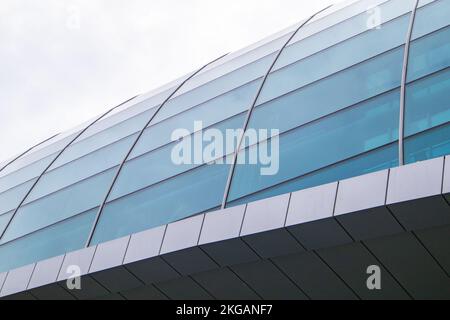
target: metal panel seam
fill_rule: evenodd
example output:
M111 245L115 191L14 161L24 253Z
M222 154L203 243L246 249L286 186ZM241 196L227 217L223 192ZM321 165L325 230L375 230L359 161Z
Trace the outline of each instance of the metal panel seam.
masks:
M21 158L25 155L27 154L35 148L52 139L61 133L58 133L54 135L33 146L29 148L25 151L18 155L14 158L13 159L8 161L0 170L0 172L13 163L17 160Z
M312 20L315 16L331 7L331 5L319 11L306 20L296 29L285 43L280 49L275 57L275 58L264 77L264 78L257 92L253 102L248 111L247 116L244 123L242 132L238 142L238 144L233 157L233 161L230 168L228 177L224 192L222 204L221 208L224 209L226 206L227 201L231 186L232 178L234 174L236 164L238 155L243 141L244 135L246 131L253 111L267 79L274 67L280 56L289 43L302 27Z
M419 2L419 0L416 0L413 8L411 13L410 22L407 33L405 42L404 57L402 69L401 88L400 100L399 113L399 165L402 166L405 164L404 154L404 144L405 122L406 93L406 86L408 69L410 48L412 36L416 14Z
M166 104L181 88L185 84L202 70L209 65L214 62L222 58L228 54L226 54L206 64L192 74L187 78L173 90L171 94L163 101L156 111L151 117L145 124L128 151L124 158L120 164L112 181L100 206L96 216L90 232L86 242L85 247L89 247L91 243L97 226L102 213L107 201L120 174L126 162L145 131L145 130L153 120L159 112Z
M25 195L23 199L22 199L9 220L4 230L0 235L0 239L2 239L20 208L31 193L39 182L43 175L47 172L60 156L64 153L66 149L70 146L85 132L96 123L106 116L115 109L119 107L129 101L135 98L134 97L110 109L98 117L94 120L82 130L62 149L59 152L56 156L46 167L43 171L38 177L29 190Z

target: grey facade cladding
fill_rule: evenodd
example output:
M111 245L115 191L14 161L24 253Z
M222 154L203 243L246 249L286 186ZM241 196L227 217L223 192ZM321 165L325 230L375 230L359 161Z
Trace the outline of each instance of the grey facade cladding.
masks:
M439 215L429 215L441 207L441 201L447 196L444 181L449 169L448 159L440 158L379 172L268 199L246 205L200 215L84 249L14 270L0 276L4 283L0 295L25 294L35 298L58 298L61 290L80 299L91 299L114 294L132 297L138 294L149 299L174 298L245 298L282 299L290 298L303 299L341 298L380 299L450 299L450 266L449 251L450 205L446 202L445 220ZM363 269L372 264L381 265L384 273L386 290L372 291L365 288L366 274ZM82 291L65 289L66 270L69 265L79 265L82 272ZM410 229L409 219L399 219L391 209L400 204L409 207L409 216L418 221L417 216L423 217L421 226L417 223ZM349 202L348 194L358 195L356 202ZM265 219L255 219L253 211L262 214ZM304 216L299 216L299 211L306 212ZM427 281L420 281L421 277L427 277ZM233 290L246 287L240 291Z

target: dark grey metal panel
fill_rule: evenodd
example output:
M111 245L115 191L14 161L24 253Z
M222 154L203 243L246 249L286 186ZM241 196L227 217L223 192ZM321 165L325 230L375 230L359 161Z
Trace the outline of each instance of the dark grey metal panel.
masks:
M298 286L302 288L311 299L324 300L336 299L349 300L357 299L356 295L348 288L344 282L340 280L330 268L318 258L316 254L312 252L303 253L274 258L274 263L286 273Z
M411 233L404 233L402 234L378 239L370 240L365 242L369 249L400 282L413 297L417 299L450 299L450 279L436 263L433 258Z
M365 300L394 299L409 299L408 295L379 262L376 258L371 255L361 243L353 243L348 245L317 251L320 256L353 290L360 298ZM369 290L367 286L367 280L370 276L367 272L367 268L375 264L381 268L382 280L382 290Z
M450 225L448 226L435 228L414 232L422 243L431 254L438 262L446 272L449 277L450 275Z
M217 242L200 246L218 265L222 267L251 262L256 261L260 259L258 255L240 238L236 238L225 241Z
M167 300L167 297L163 294L157 289L154 286L150 285L148 286L143 286L132 290L121 292L121 295L125 297L126 299L131 300Z
M285 228L274 230L243 237L243 239L260 257L265 259L274 257L282 255L292 254L294 253L303 252L304 248L300 244Z
M81 290L76 289L68 290L66 281L58 282L59 285L77 299L81 300L85 300L92 299L110 294L110 292L90 276L82 276L81 279Z
M180 275L177 271L164 260L160 257L156 257L154 258L148 259L140 261L127 265L126 264L126 268L141 281L146 284L152 284L158 282L163 282L175 279L180 277Z
M214 298L211 295L189 277L184 277L179 279L167 282L155 284L155 288L156 287L167 296L172 299L177 300L210 300Z
M334 218L329 218L318 221L310 222L289 227L288 230L307 250L314 250L347 244L353 242L353 240L348 234Z
M267 260L236 266L232 266L231 269L246 283L264 299L273 300L289 300L287 299L303 300L308 299L302 291L290 280L271 262Z
M56 283L52 284L33 289L29 290L29 291L31 295L39 300L75 300L75 296L69 293L69 291L65 289L61 286Z
M220 300L257 300L259 299L258 295L235 274L229 268L222 268L212 271L203 273L193 276L196 281L216 298Z
M119 266L111 269L103 270L101 272L97 272L90 275L95 281L110 292L115 293L125 290L130 290L142 286L143 282L136 277L123 266Z
M7 296L2 298L2 300L20 300L18 301L25 300L37 300L31 293L27 292L21 292L19 293Z
M163 256L163 259L170 265L179 273L184 276L185 275L189 275L214 269L217 269L218 265L202 250L198 247L194 247L188 249L167 254Z

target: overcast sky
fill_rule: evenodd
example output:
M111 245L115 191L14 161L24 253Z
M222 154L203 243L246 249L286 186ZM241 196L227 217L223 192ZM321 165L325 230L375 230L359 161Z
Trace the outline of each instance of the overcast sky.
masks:
M328 5L340 0L77 0L1 0L0 8L0 161L9 158L44 139L75 126L97 115L131 97L148 91L189 72L217 57L250 44L297 22Z

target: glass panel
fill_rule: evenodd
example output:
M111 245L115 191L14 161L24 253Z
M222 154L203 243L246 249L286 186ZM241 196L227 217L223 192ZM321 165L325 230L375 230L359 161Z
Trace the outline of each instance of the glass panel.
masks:
M70 147L66 149L62 155L58 158L52 166L51 169L59 167L62 165L101 148L137 132L140 132L155 113L156 109L152 109L122 122L83 140L71 145Z
M0 272L8 271L38 261L44 260L83 248L86 241L96 213L96 209L90 211L42 230L36 232L25 237L9 243L0 246Z
M286 93L309 84L352 66L363 61L383 53L386 51L403 44L405 40L405 36L409 21L409 16L403 16L384 25L379 29L374 29L316 54L271 74L265 84L261 94L258 99L258 104L265 102Z
M192 164L186 164L178 165L173 162L171 156L175 146L179 143L178 141L170 144L127 162L123 168L115 184L109 200L115 199L163 180L182 173L203 164L203 161L193 162L194 149L197 145L196 141L202 141L204 131L201 131L183 140L190 143L190 158ZM245 115L241 114L221 123L215 125L209 128L219 130L224 138L228 129L241 129L243 125ZM216 158L222 157L226 154L224 145L224 150L213 156ZM203 142L202 152L205 146L212 142ZM235 144L232 153L236 148Z
M400 82L403 56L403 48L399 48L385 54L308 86L260 106L255 109L250 120L249 128L260 129L278 129L283 132L360 102L364 100L400 86Z
M270 167L263 165L237 165L233 179L229 199L234 200L246 195L321 168L390 143L398 139L399 105L399 91L397 90L363 103L304 126L281 136L279 144L279 163L276 163L277 154L272 155L273 161L270 165L274 168L280 168L275 175L262 175L261 168ZM271 141L266 141L241 151L240 156L246 159L250 156L267 149Z
M138 117L144 112L149 114L156 111L157 107L173 93L192 73L190 73L161 87L144 94L139 95L130 101L116 108L90 128L83 133L77 141L79 141L105 130L130 119L134 117ZM143 128L139 128L140 131Z
M280 37L264 44L260 46L258 46L263 40L239 51L231 53L226 56L215 63L213 63L207 67L194 77L184 86L180 90L176 95L179 95L192 90L206 83L244 67L281 49L295 30L295 27L291 27L288 31L282 31Z
M367 57L376 50L391 45L391 47L404 44L409 23L409 17L414 1L394 0L385 3L375 10L368 10L362 13L340 23L329 27L329 28L288 46L282 53L275 66L274 70L277 70L292 63L305 58L327 48L329 48L341 42L356 36L364 32L369 32L369 35L361 37L361 41L368 39L349 55L338 55L328 58L332 60L347 59L357 61L359 57L366 55ZM388 28L394 32L394 39L383 36L389 32L383 28ZM387 22L400 16L405 15L400 21L393 24ZM305 31L302 27L298 33L301 37ZM382 38L375 39L375 43L371 43L376 36L381 36ZM397 44L392 46L392 42ZM329 62L324 60L321 62ZM395 26L398 28L396 31Z
M256 95L256 93L261 84L262 79L257 80L214 99L208 101L196 107L170 118L164 121L148 127L143 135L140 139L133 151L130 158L133 158L154 149L171 142L171 135L174 130L182 128L193 132L194 121L202 121L204 128L247 110L249 109ZM243 125L243 119L241 124L241 128Z
M374 12L371 9L379 6L389 1L385 0L364 0L360 1L353 1L354 4L346 6L346 3L337 3L327 10L317 15L292 39L291 44L295 43L330 27L362 13L367 12L367 19L368 23L379 18L378 16L373 17ZM409 12L413 8L411 3L415 0L402 0L400 1L391 1L393 3L389 6L385 6L385 10L379 13L381 15L388 15L391 13L403 12L405 6L409 7ZM345 6L342 10L337 10L341 5ZM375 12L376 15L379 12Z
M450 27L448 27L412 42L410 50L410 54L408 66L408 81L412 81L434 72L435 72L450 66Z
M151 124L154 124L195 106L241 86L265 75L273 61L276 55L272 54L253 63L212 81L200 87L171 99L166 104L155 117Z
M333 165L298 178L292 180L240 199L226 205L230 207L259 200L313 187L349 178L398 166L398 144L395 143L358 156L354 158Z
M0 192L3 192L9 189L14 187L40 176L47 167L56 156L55 154L40 160L23 168L8 175L0 177Z
M105 207L94 235L93 244L99 243L176 221L219 206L222 201L225 185L229 170L229 165L206 165L156 185L123 198L108 203Z
M16 209L19 204L23 199L27 193L31 188L36 180L36 178L25 183L11 189L5 192L0 194L0 214Z
M10 211L10 212L0 215L0 235L1 235L9 222L14 212L15 211Z
M405 127L405 136L409 136L450 121L450 69L448 69L413 83L408 84L406 94Z
M423 36L438 29L445 27L449 25L450 7L450 2L447 0L440 0L432 3L421 8L417 10L412 37L413 40Z
M62 189L74 184L120 164L134 141L136 140L137 134L131 136L85 156L56 169L46 172L24 203L29 203L44 196Z
M424 132L405 139L405 160L407 164L439 157L450 154L450 123Z
M45 162L49 159L53 160L54 157L68 144L74 139L75 135L66 138L62 140L56 142L47 147L34 152L29 153L17 160L0 172L0 191L1 189L3 177L12 173L16 174L17 171L21 170L27 171L29 167L39 167L39 163ZM52 161L48 160L47 165ZM27 180L31 179L33 177L29 177ZM20 182L25 182L25 180Z
M0 243L5 243L52 224L93 208L102 202L108 188L117 169L115 168L84 181L46 197L21 207L17 212Z

